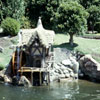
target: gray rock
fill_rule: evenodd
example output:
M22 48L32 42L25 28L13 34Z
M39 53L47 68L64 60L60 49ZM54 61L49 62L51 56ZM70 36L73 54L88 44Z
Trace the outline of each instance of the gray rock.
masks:
M0 52L3 53L4 52L4 48L0 46Z
M4 75L4 82L7 83L12 83L12 78L10 76Z
M60 68L58 71L59 74L63 74L63 72Z
M68 58L67 60L63 60L62 63L63 65L68 66L69 64L69 66L73 64L71 62Z
M76 75L72 72L71 71L70 76L74 78L75 76Z
M59 67L56 63L54 66L55 69L59 69Z
M27 86L31 87L32 86L30 82L25 76L21 76L21 77L18 84L21 85Z
M3 28L0 28L0 33L3 33Z
M63 64L60 68L62 69L60 70L64 70L63 71L67 69Z
M67 69L69 72L73 72L73 71L71 68L67 68Z
M69 72L68 74L67 72L65 75L65 78L69 78L70 76Z
M69 74L69 71L68 70L64 70L63 73L65 74Z
M100 80L100 65L97 61L93 59L91 55L86 55L82 57L82 59L81 57L79 62L80 64L80 68L82 72L83 73L89 77L89 78L93 79Z
M50 82L51 82L55 81L59 79L59 77L55 75L51 76L50 77Z
M65 76L66 75L62 74L61 73L60 78L65 78Z
M72 64L72 66L71 66L74 72L74 73L78 73L79 69L79 63L72 57L70 57L70 60Z

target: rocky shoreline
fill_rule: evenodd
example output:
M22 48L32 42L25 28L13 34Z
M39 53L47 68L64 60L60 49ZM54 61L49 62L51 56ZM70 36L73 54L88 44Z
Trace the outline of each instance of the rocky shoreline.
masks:
M82 55L79 53L74 53L69 50L65 48L54 48L55 58L55 62L53 67L51 68L50 69L50 80L51 82L55 81L59 81L69 79L75 79L82 78L86 79L87 77L91 80L99 80L100 82L100 64L91 57L91 55ZM30 83L25 76L23 76L20 78L19 83L15 83L17 82L16 77L11 78L11 77L7 75L6 69L5 69L1 71L0 72L0 81L1 81L5 83L9 83L14 85L18 84L16 85L27 86L25 85L31 86Z

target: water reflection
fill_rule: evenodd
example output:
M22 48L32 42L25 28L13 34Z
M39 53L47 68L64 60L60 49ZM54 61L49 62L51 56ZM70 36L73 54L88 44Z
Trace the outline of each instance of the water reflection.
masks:
M80 81L75 81L67 80L67 82L56 83L55 81L55 83L51 83L51 85L50 86L34 87L30 88L20 87L10 86L6 86L2 84L0 84L0 100L100 100L100 84L97 84L86 81L78 80Z

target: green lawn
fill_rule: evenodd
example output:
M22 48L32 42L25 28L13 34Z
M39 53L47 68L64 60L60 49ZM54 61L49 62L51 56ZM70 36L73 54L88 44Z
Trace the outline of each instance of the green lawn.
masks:
M75 51L79 51L84 54L90 54L94 57L93 58L100 62L100 40L92 39L88 39L74 36L74 45L75 46L71 47L68 42L69 40L69 36L65 34L56 34L55 38L54 47L59 47L63 48L64 47L70 50Z
M0 70L6 67L9 63L11 58L12 52L12 50L8 48L5 48L4 52L2 53L0 53Z
M17 37L7 38L6 36L7 39L4 38L6 37L0 37L0 46L3 47L4 51L3 49L3 53L0 52L0 70L6 67L9 63L10 62L13 51L13 50L9 48L12 44L13 45L17 44Z

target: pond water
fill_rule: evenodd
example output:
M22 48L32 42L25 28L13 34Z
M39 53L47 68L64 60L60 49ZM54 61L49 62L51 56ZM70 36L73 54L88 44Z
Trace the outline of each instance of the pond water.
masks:
M51 83L50 86L46 86L34 87L29 88L23 87L12 86L1 84L0 85L0 100L100 100L100 84L90 82L82 80L77 81L73 81L69 80L66 82L57 83L55 82L56 83Z

